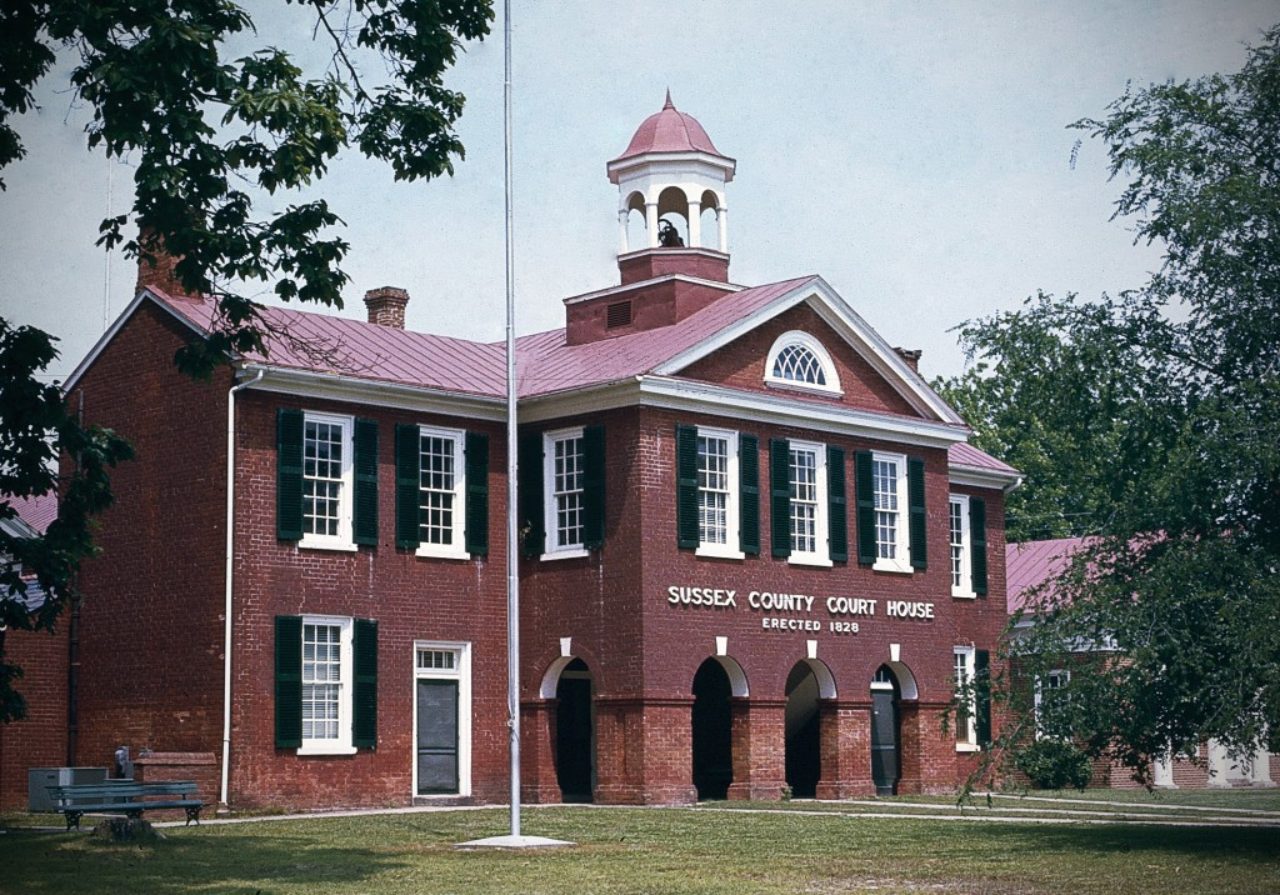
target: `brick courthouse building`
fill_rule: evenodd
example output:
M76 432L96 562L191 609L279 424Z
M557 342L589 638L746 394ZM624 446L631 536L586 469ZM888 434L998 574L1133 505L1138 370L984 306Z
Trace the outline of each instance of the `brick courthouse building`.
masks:
M682 803L704 798L840 797L953 789L989 732L989 712L977 705L946 733L941 724L957 675L980 671L1006 623L1002 495L1018 481L1014 470L966 444L967 427L916 372L917 354L892 348L825 282L815 275L749 288L729 283L726 190L736 167L670 99L606 168L618 191L620 285L565 299L566 326L518 340L524 794L531 802ZM208 786L233 807L408 804L423 799L506 799L504 348L404 330L405 291L385 287L366 294L370 322L266 308L273 331L268 355L242 357L204 384L174 370L173 351L211 325L212 303L175 294L163 265L142 271L139 295L67 382L70 402L132 440L138 458L115 473L117 504L103 519L100 556L82 574L77 763L104 763L115 747L205 757Z

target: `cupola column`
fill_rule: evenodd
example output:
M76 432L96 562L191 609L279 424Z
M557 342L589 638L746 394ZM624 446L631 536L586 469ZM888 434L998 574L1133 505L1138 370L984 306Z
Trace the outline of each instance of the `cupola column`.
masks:
M701 203L697 200L690 200L688 207L688 213L687 217L688 225L688 245L695 248L701 246L700 218L701 212Z
M618 218L619 222L619 254L626 254L629 250L628 223L629 215L629 211L626 207L619 210Z
M655 248L659 246L658 237L658 205L656 201L646 203L646 227L648 247Z
M727 207L723 203L716 209L716 216L718 228L718 247L720 252L728 254L727 227Z

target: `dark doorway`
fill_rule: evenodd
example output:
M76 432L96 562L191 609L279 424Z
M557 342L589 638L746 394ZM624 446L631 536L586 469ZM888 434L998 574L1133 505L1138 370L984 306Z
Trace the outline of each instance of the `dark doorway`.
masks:
M417 684L417 794L422 795L440 793L453 793L458 791L458 703L459 683L454 680L418 679Z
M820 743L819 682L812 668L804 661L793 666L786 683L787 703L785 713L785 761L786 781L794 797L811 798L815 796L820 773Z
M592 712L592 681L588 667L579 659L575 659L562 671L557 685L556 734L556 760L557 774L562 800L566 802L591 802L593 797L595 766L594 726Z
M699 800L726 798L729 786L732 781L731 684L726 672L716 659L707 659L698 669L693 682L694 705L692 711L692 760L693 780Z
M876 673L871 686L872 705L871 756L873 781L878 795L895 795L900 774L899 733L899 704L900 690L896 676L888 666L881 666Z

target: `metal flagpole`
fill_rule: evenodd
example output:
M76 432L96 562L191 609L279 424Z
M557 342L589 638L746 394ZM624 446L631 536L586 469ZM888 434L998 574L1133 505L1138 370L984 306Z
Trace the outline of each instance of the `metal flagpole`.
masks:
M521 835L519 672L519 630L517 480L517 414L515 343L514 263L513 206L511 1L504 0L504 181L506 308L507 434L507 601L508 625L508 697L510 753L510 835L514 840Z
M460 847L538 848L571 845L565 841L521 834L521 791L519 676L519 652L518 531L517 405L515 335L512 128L511 0L504 0L504 154L506 310L507 444L507 554L508 718L510 753L510 831L508 835L492 837L460 843Z

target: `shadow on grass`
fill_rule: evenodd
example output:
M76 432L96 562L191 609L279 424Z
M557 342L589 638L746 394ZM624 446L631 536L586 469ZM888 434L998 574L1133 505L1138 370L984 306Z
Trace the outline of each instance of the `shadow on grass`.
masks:
M0 867L4 867L2 892L80 892L176 895L202 889L235 895L265 895L282 890L314 892L361 882L408 865L388 852L358 847L349 847L308 837L223 835L213 836L186 835L150 845L104 844L84 836L13 831L0 838Z
M1145 826L1116 824L1103 826L1050 825L1020 829L1030 848L1087 854L1160 853L1167 856L1181 856L1201 858L1229 858L1234 862L1251 862L1274 869L1277 864L1278 831L1274 828Z

